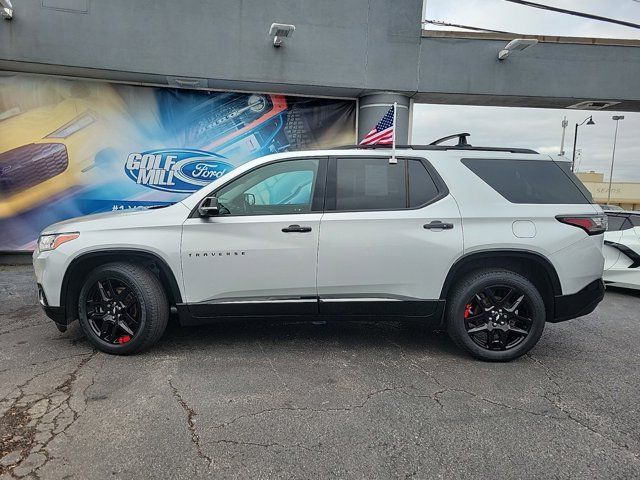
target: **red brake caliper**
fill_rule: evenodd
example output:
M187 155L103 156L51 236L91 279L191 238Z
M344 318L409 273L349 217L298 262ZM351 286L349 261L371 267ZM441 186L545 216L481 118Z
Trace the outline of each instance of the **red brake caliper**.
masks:
M129 335L124 335L119 337L118 336L117 343L119 344L123 344L128 342L131 340L131 336Z
M471 312L472 306L471 304L467 304L464 313L464 318L467 319L470 315L471 317Z

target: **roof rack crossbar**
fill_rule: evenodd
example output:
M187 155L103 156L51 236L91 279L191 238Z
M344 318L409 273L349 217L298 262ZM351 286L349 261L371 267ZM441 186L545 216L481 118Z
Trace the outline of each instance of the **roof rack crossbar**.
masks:
M467 141L467 137L471 135L468 133L459 133L457 134L449 135L436 140L428 145L434 146L438 145L449 140L456 138L458 139L457 147L472 147Z

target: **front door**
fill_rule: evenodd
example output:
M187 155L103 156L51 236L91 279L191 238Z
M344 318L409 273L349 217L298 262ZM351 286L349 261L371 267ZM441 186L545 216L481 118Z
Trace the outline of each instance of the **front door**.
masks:
M220 215L206 218L197 217L188 219L184 225L181 251L185 291L191 314L198 317L225 315L270 315L317 313L317 296L316 277L319 230L324 192L326 160L321 158L282 160L260 166L229 182L213 194L219 199Z
M428 163L419 159L400 159L397 164L390 163L388 158L372 157L368 158L347 157L331 159L328 172L326 210L321 222L318 264L318 289L321 313L333 314L429 316L438 312L441 289L449 269L462 250L463 239L459 209L441 179Z

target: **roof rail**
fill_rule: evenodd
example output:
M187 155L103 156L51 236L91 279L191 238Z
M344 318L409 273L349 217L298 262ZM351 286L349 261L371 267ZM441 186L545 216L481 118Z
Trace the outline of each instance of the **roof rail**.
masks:
M538 152L532 149L522 148L496 147L479 147L459 145L432 145L396 145L396 149L426 150L429 151L448 151L453 150L470 151L503 152L521 154L538 154ZM391 145L346 145L332 148L334 150L342 150L353 149L366 150L391 149ZM459 136L455 135L454 138Z

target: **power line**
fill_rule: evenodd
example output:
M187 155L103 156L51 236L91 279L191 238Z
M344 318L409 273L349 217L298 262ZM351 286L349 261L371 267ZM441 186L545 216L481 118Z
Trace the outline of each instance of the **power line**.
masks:
M515 33L511 32L496 30L489 29L458 24L450 23L442 21L425 19L422 23L426 23L441 26L445 26L459 28L483 32L497 33L506 34L510 34L515 35Z
M530 7L537 8L580 17L616 24L636 29L640 29L640 24L600 16L586 13L579 12L541 4L525 0L504 0L508 2Z

